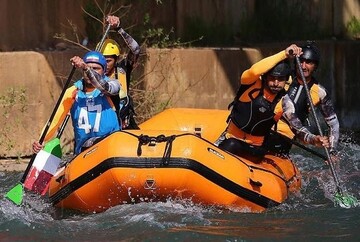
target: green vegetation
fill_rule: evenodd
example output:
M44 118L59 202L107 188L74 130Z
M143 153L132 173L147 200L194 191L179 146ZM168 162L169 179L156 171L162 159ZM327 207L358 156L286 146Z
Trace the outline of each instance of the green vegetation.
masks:
M360 39L360 20L353 16L348 23L347 22L346 28L350 36L356 39Z
M0 133L0 146L2 147L2 151L10 151L16 146L16 141L11 139L11 135L15 133L21 126L20 119L16 116L23 114L27 111L28 106L26 96L26 88L12 88L7 89L4 94L0 94L0 105L2 112L2 116L1 114L0 120L2 120L2 130Z
M151 26L151 21L150 14L146 13L144 17L143 25L139 27L143 30L141 31L140 35L143 45L145 45L149 47L160 48L172 48L179 47L182 45L179 39L174 38L174 30L172 27L169 32L167 32L162 28L155 28Z

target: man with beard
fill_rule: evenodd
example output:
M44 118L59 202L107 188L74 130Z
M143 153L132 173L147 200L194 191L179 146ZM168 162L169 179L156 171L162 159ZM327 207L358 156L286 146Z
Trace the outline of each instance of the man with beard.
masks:
M296 71L294 74L293 80L287 91L290 98L293 102L295 107L295 113L302 123L306 127L313 132L317 132L316 125L309 121L310 104L308 98L299 69L301 68L305 79L309 88L311 99L315 107L319 107L329 131L330 153L335 156L332 157L336 160L336 153L339 137L339 122L331 99L326 90L313 76L317 69L320 61L320 52L316 45L312 42L308 41L305 45L301 46L301 55L299 56L300 64L300 68L295 62ZM280 135L293 139L295 135L290 128L288 122L285 120L280 120L274 129L278 133L272 132L271 134L267 139L265 143L271 153L283 155L288 155L291 148L291 143L290 143Z
M272 127L282 116L287 120L296 136L305 143L309 143L318 146L329 146L328 138L314 135L304 128L295 113L295 107L284 89L286 82L289 78L291 72L288 58L301 54L301 48L293 44L284 50L276 54L263 59L253 65L248 70L244 71L240 79L240 87L234 100L229 106L232 106L232 110L228 120L228 125L226 129L215 143L222 149L257 162L261 161L267 150L263 145L264 139L269 133Z

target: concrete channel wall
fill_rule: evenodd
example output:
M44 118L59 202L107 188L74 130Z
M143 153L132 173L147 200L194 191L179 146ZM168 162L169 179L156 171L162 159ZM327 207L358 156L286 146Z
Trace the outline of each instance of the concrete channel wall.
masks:
M168 103L168 107L177 107L225 109L232 100L238 87L239 78L242 72L260 59L283 49L291 43L282 43L263 46L256 49L250 48L238 48L216 49L211 48L173 49L146 49L147 55L143 69L137 68L136 75L143 76L145 92L157 95L157 103ZM61 92L62 88L71 69L69 59L74 55L83 55L82 51L76 50L37 52L6 52L0 53L0 104L3 111L0 117L1 128L0 133L0 157L18 157L31 154L31 143L39 137L42 128L49 117ZM360 83L358 79L360 67L360 58L356 53L360 53L360 41L339 42L329 41L318 43L322 54L321 64L316 74L321 82L329 91L335 103L342 127L356 129L360 129L360 109L357 92L360 88ZM62 138L65 152L71 150L73 146L71 125L70 121ZM77 72L74 81L80 76Z

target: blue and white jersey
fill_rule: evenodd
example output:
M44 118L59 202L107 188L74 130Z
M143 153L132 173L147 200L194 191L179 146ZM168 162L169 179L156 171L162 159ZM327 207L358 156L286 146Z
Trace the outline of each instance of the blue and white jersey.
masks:
M94 91L85 93L82 89L82 81L80 80L74 84L77 88L77 92L74 98L74 103L70 111L72 119L74 129L75 143L75 154L81 153L81 148L85 141L93 137L102 137L112 133L116 131L120 130L120 128L117 120L117 116L110 103L108 97L96 89Z

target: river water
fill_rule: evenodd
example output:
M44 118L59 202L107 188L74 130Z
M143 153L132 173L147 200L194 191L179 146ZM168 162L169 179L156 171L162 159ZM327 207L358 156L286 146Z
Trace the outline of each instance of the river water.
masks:
M98 214L82 214L71 211L55 209L44 200L32 195L26 196L22 206L18 207L6 199L0 198L0 241L173 241L360 241L360 205L347 209L339 207L334 203L333 195L335 190L333 179L328 166L320 159L295 147L291 156L302 173L303 187L299 193L291 194L290 198L284 203L263 213L248 213L240 209L230 208L206 207L194 204L190 201L168 201L164 203L145 203L130 205L120 205ZM349 134L342 134L340 145L341 149L340 160L335 168L341 184L348 194L353 194L359 201L360 197L359 185L360 181L360 147ZM22 172L0 172L0 193L5 194L20 180Z

